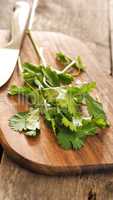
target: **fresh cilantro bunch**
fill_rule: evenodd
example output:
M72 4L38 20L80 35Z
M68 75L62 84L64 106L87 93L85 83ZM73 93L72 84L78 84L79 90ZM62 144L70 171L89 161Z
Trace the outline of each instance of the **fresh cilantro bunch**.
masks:
M9 89L8 94L13 96L18 95L24 96L28 99L30 107L29 111L25 112L20 112L15 115L9 120L9 124L11 128L24 134L28 136L35 136L39 134L40 130L40 118L41 114L45 119L45 123L52 129L55 136L60 146L65 149L80 149L84 144L88 136L92 136L98 133L99 129L108 127L108 124L105 112L104 112L102 104L92 97L91 94L92 90L97 86L95 82L79 85L72 85L73 80L73 76L65 71L64 70L60 71L54 69L49 66L46 67L42 65L33 65L29 63L23 64L23 72L24 86L20 87L14 85ZM57 58L65 67L73 62L76 68L79 67L81 71L85 68L80 57L77 57L74 62L71 59L60 52L61 53L57 53Z

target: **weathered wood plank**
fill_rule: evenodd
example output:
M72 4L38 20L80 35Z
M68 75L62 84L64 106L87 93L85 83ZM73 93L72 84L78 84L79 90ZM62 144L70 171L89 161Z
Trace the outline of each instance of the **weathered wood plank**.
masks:
M109 35L110 47L111 61L111 74L113 77L113 0L110 0L109 3Z
M0 147L0 162L2 157L3 151L3 150L1 146Z
M6 154L2 160L2 164L0 168L0 200L7 200L5 199L12 200L37 200L37 199L41 200L45 200L49 199L54 200L79 200L77 199L84 200L112 200L113 198L113 173L107 174L99 174L87 176L69 177L50 177L41 175L37 175L28 171L23 169L11 161L7 158Z

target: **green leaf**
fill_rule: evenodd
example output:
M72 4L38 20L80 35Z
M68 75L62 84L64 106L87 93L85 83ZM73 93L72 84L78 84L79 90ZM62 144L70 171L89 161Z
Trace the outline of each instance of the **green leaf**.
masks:
M54 102L54 101L58 95L58 91L56 89L48 88L45 90L43 90L44 97L50 104L50 102Z
M82 95L86 94L85 95L88 93L92 92L92 90L96 88L96 83L95 82L91 82L91 83L82 84L81 86L74 86L76 87L72 86L74 87L69 87L67 91L68 91L68 93L74 96Z
M107 118L100 115L100 117L99 115L96 119L95 117L95 123L96 123L98 127L102 128L106 128L109 127L109 123L107 122Z
M57 138L58 143L63 149L67 150L72 148L72 143L70 142L74 139L74 135L71 133L70 135L69 132L68 133L67 129L60 129L56 136Z
M54 86L54 87L56 86L60 86L60 84L69 84L73 81L73 77L69 74L65 73L61 73L61 71L53 69L52 70L49 66L45 67L41 65L38 65L36 66L29 63L25 63L23 66L24 71L23 74L24 80L28 83L32 85L35 85L39 87L40 88Z
M105 112L103 110L102 104L98 102L89 95L87 95L86 100L87 105L90 116L91 115L95 118L96 118L100 115L104 117L105 117Z
M62 52L58 52L56 55L56 59L65 67L69 65L71 62L72 64L72 62L74 59L73 59L66 55ZM84 70L85 66L80 56L78 56L75 58L75 62L71 67L76 68L82 71Z
M23 86L21 87L17 87L16 85L12 85L8 91L8 94L13 96L16 95L29 95L32 91L32 89L28 87Z
M41 78L40 76L39 74L39 76L35 76L34 79L34 84L40 89L44 87L43 80L42 76Z
M68 127L71 131L75 131L76 133L77 129L76 125L73 125L75 124L71 121L67 119L69 118L66 118L64 115L62 119L62 124L66 127Z
M51 69L50 67L45 67L47 68L43 68L42 70L47 82L47 84L48 82L50 86L59 86L59 84L60 86L59 79L58 75L56 71Z
M22 112L15 115L9 120L9 124L12 129L21 133L21 132L27 136L35 137L40 131L40 125L39 121L40 115L43 115L46 123L49 125L56 137L61 147L65 149L74 149L78 150L83 146L88 136L92 136L96 134L98 129L108 127L108 123L102 104L93 98L90 94L95 87L96 87L96 83L94 82L83 84L73 86L69 85L73 80L73 76L67 73L52 68L48 66L46 67L42 65L34 65L29 63L23 64L23 77L25 84L23 87L18 87L14 85L10 87L8 94L13 95L25 95L29 101L29 105L31 105L28 112ZM72 63L73 59L61 52L57 53L57 60L65 67L71 63L74 65L71 66L84 71L84 65L80 57L81 56L76 57L73 63ZM65 71L68 69L69 65Z
M66 150L69 149L74 149L79 150L84 144L84 139L79 138L78 136L71 131L67 130L69 129L63 128L62 129L61 128L57 134L57 139L59 144L62 148Z
M73 76L67 73L59 73L59 79L62 84L67 85L71 83L72 83L73 79L74 80Z
M77 68L83 71L85 69L85 65L82 60L80 56L77 56L76 59L76 68Z
M23 77L26 82L32 85L36 84L35 85L37 86L38 85L37 82L39 79L39 83L42 84L43 80L43 75L42 70L43 66L42 65L38 65L36 66L32 64L28 63L25 63L23 66L24 71L23 72Z
M74 149L78 150L81 149L84 145L84 139L78 138L80 137L75 137L72 141L73 150Z
M34 65L30 63L24 63L23 66L24 73L27 72L35 74L37 73L41 73L42 71L42 67L44 66L40 65Z
M31 111L27 112L20 112L15 115L12 117L11 118L9 121L9 125L13 130L21 132L23 131L23 134L31 136L34 136L38 134L39 132L40 127L39 120L39 112L38 108L37 110L33 110L33 108Z
M76 117L79 117L80 115L80 111L79 104L77 104L73 97L73 96L68 90L66 96L66 100L67 108L69 113Z
M45 114L45 118L49 123L54 133L56 133L56 123L54 117L54 110L53 109L49 111L46 111ZM52 112L53 110L53 114Z
M82 126L74 130L75 129L70 129L70 127L72 127L70 123L66 121L65 120L65 124L68 125L64 128L59 129L58 133L57 134L57 138L58 142L61 146L62 148L66 149L70 149L72 148L78 150L83 146L84 146L85 141L86 137L87 136L91 136L96 134L97 126L95 125L91 122L85 121Z
M102 104L89 95L87 95L86 100L86 102L88 109L89 114L94 118L95 122L100 128L104 128L108 126L108 125L105 112L104 112Z
M56 52L56 58L59 62L65 66L70 64L71 63L71 59L62 52L58 52L57 54Z
M9 121L9 125L13 130L21 132L21 131L26 130L27 130L26 123L26 119L28 115L28 112L20 112L18 113L12 117L11 118Z
M77 132L79 135L79 137L85 138L86 136L90 136L95 135L98 127L97 126L92 120L83 120L82 122L82 126L81 126L77 128Z
M26 128L29 130L33 130L40 129L40 125L39 118L40 117L39 114L39 109L31 109L28 113L26 120Z

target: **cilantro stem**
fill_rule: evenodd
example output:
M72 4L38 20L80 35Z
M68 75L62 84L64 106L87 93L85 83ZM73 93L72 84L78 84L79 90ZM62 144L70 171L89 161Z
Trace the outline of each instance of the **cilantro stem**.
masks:
M62 73L64 73L70 69L73 65L74 64L76 64L76 61L74 60L62 70Z
M22 75L23 71L22 64L21 65L21 60L20 56L19 56L17 61L18 65L21 75Z
M22 76L23 71L21 59L19 56L18 60L18 64L21 75ZM26 84L27 85L37 94L37 90L35 89L33 89L35 88L31 86L28 82L24 80L24 81Z
M66 72L75 64L76 64L76 61L74 60L62 70L61 73L65 73ZM80 73L80 69L77 69L79 70L75 73L73 73L73 76L78 76Z
M44 82L47 87L48 88L36 89L29 84L28 82L24 80L24 81L26 84L27 85L36 93L37 93L37 92L42 90L42 91L50 89L54 90L57 89L62 88L66 88L67 86L53 87L49 86L46 81L45 79ZM21 59L19 56L18 60L18 64L21 74L21 76L23 71ZM44 76L44 78L45 78L45 77Z
M32 44L37 55L40 59L42 63L44 66L45 68L47 66L46 61L43 54L43 49L44 51L43 47L39 47L34 40L34 39L30 30L27 30L27 33Z
M27 30L27 33L32 44L37 55L40 59L42 64L43 64L44 67L48 66L47 65L46 61L44 57L44 51L43 47L39 47L34 40L34 39L30 30ZM73 65L74 64L76 64L76 62L74 59L70 64L65 67L60 73L64 73L68 71ZM74 76L78 76L80 74L80 70L78 70L77 73L73 73ZM46 82L45 84L47 85Z

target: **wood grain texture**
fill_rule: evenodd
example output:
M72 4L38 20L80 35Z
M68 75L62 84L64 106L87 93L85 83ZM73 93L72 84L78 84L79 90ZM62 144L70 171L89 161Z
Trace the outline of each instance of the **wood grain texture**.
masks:
M62 51L71 56L81 55L86 65L86 72L81 75L80 79L86 81L96 81L98 94L103 102L105 108L110 122L111 122L111 128L103 132L99 135L88 139L86 145L79 151L65 151L59 147L54 137L49 129L45 125L41 119L41 132L40 136L34 139L27 139L24 135L20 134L15 134L12 130L8 125L8 119L14 114L18 111L22 111L26 109L26 105L22 102L8 96L7 91L11 84L15 84L19 85L22 83L19 75L18 68L16 68L15 72L9 83L0 90L0 97L2 100L0 106L0 113L1 111L0 119L1 139L3 146L11 157L21 164L25 167L29 168L34 171L50 174L62 174L83 173L96 171L100 171L106 169L111 169L113 166L113 153L112 149L113 141L113 131L112 126L113 122L113 113L112 98L111 94L113 91L113 80L102 72L97 63L95 59L92 55L88 49L83 43L76 39L66 36L62 34L46 32L34 32L33 35L38 44L43 46L45 50L45 56L47 63L57 67L55 60L55 52ZM29 43L27 37L22 50L22 57L23 62L28 61L34 63L38 62L32 49ZM5 116L4 113L8 113Z
M0 169L0 200L50 200L48 199L55 200L108 200L112 200L113 198L113 172L109 173L87 175L77 176L71 176L67 177L61 176L59 177L55 176L53 177L35 174L25 170L10 160L5 154L2 161Z
M110 0L109 3L109 35L110 47L110 51L111 57L110 55L111 60L110 58L111 64L111 74L113 77L113 0Z

